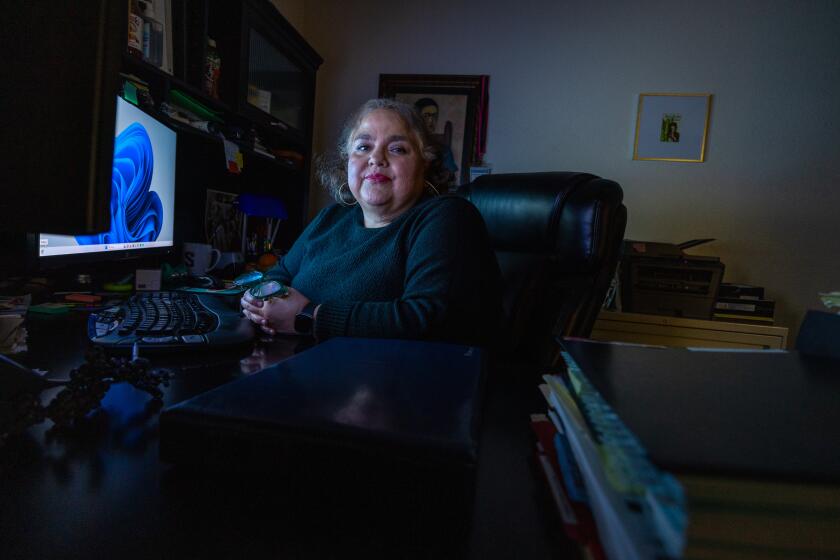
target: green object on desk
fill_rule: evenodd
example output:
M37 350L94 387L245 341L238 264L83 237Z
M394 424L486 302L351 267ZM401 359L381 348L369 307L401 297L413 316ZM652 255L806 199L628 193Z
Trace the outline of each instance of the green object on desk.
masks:
M104 290L108 292L115 292L122 293L129 292L133 289L133 285L130 283L122 283L115 282L111 283L105 283L103 286Z
M264 275L261 271L257 270L252 270L242 274L238 276L232 281L235 286L252 286L260 282L264 279Z
M178 291L196 293L219 295L238 295L244 293L247 288L244 286L234 286L229 288L216 289L212 288L190 287L184 287L178 288Z
M107 292L126 293L131 292L134 288L134 273L131 273L113 282L107 282L103 284L103 289Z
M62 303L48 303L30 306L27 310L32 313L47 314L61 314L68 313L73 305Z

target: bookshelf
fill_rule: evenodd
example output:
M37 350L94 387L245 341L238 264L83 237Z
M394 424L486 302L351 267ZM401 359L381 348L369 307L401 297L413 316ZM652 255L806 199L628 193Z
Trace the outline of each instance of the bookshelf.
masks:
M787 348L788 329L784 327L740 322L694 319L638 313L626 313L604 310L599 314L590 337L595 340L657 345L672 347L704 347L758 349L783 349Z
M205 241L204 222L205 197L208 190L227 192L236 195L246 193L274 196L282 200L290 214L279 231L274 248L282 251L288 249L307 223L314 101L316 73L323 60L268 0L153 0L155 17L163 24L164 53L160 64L125 50L121 70L123 83L136 79L148 93L144 109L176 130L179 136L177 180L176 220L179 226L175 241ZM215 48L221 63L215 95L205 86L205 66L210 48ZM241 169L230 171L225 162L225 141L241 153ZM196 112L206 123L191 118L181 118L184 96L196 102L200 109ZM258 106L252 93L256 87L271 103Z

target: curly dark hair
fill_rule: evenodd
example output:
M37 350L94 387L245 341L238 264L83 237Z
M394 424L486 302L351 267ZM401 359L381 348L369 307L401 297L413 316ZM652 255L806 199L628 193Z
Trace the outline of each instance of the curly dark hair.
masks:
M449 172L443 166L440 149L431 141L422 118L413 106L394 99L379 98L366 101L346 120L334 151L317 156L315 162L318 178L322 185L337 202L344 204L352 204L354 200L348 188L343 193L340 188L347 183L347 170L350 141L353 133L368 114L376 110L388 110L394 112L403 122L414 138L422 156L427 163L424 178L434 186L437 192L449 177Z

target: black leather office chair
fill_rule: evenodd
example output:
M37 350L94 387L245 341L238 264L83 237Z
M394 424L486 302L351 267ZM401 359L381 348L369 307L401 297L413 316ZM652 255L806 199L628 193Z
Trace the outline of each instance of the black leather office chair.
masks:
M530 173L485 175L459 189L458 194L470 200L480 211L484 219L502 271L504 312L506 321L507 350L517 359L549 363L554 347L553 340L556 335L588 337L617 266L628 213L622 202L623 192L618 183L586 173L562 172Z

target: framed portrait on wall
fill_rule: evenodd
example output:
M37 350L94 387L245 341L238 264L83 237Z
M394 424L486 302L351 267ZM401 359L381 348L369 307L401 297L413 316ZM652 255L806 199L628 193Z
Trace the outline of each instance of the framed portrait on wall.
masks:
M379 96L396 99L415 106L422 118L438 150L444 166L449 172L449 177L441 187L448 191L469 181L469 167L482 162L485 150L489 75L431 75L381 74L379 81Z
M641 93L639 99L633 159L686 162L703 162L705 158L705 149L708 132L711 103L711 94L687 94Z

